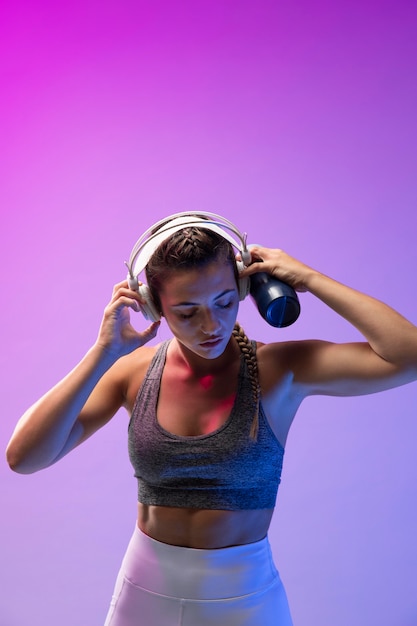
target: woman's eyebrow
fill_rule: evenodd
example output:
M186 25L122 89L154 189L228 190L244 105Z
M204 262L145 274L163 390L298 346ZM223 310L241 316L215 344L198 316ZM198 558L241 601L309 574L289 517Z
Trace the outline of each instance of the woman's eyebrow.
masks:
M183 301L172 305L172 308L178 307L189 306L197 306L200 304L197 302L187 301ZM227 289L218 294L214 299L216 300L220 299L226 295L230 293L234 293L236 291L233 289Z

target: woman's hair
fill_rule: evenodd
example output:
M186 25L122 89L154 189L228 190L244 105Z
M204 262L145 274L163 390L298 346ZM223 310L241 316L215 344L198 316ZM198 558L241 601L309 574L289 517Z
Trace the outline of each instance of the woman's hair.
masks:
M186 227L176 232L162 242L152 255L145 268L147 283L153 300L160 312L161 306L159 293L171 274L177 270L202 268L214 261L222 261L226 264L230 262L238 278L233 248L228 241L215 232L203 228L193 227Z
M190 226L174 233L159 245L151 257L145 269L147 282L152 298L159 311L161 311L161 304L159 294L163 284L174 271L185 269L197 269L205 266L214 261L222 261L226 264L230 263L235 271L236 280L238 280L238 274L233 247L227 240L215 232L202 228ZM246 362L252 385L254 408L254 417L250 434L251 438L256 440L258 429L258 420L260 389L258 377L258 368L255 350L240 325L236 323L233 333Z
M259 425L259 414L260 392L260 388L258 370L258 365L255 350L251 342L246 335L243 329L237 321L233 330L233 334L239 346L241 352L246 362L251 382L252 390L252 395L254 406L254 414L250 432L250 439L257 440Z

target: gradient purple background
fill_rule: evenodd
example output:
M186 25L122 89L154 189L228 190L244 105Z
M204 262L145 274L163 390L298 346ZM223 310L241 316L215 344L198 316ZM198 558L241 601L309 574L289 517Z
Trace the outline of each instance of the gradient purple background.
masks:
M1 175L2 403L1 445L3 450L20 413L73 366L93 342L113 284L126 276L123 263L139 235L153 222L175 211L199 209L220 213L248 232L249 241L280 247L330 275L391 303L410 319L417 323L416 272L417 6L414 0L314 1L245 0L199 1L74 1L66 7L51 1L5 0L0 17L1 80ZM287 589L296 626L410 626L417 625L416 384L382 394L354 399L314 398L304 403L288 440L282 485L271 534L275 556ZM102 625L120 561L134 525L136 486L126 452L127 415L121 411L111 424L55 466L32 476L15 475L1 462L0 571L0 626ZM251 337L263 340L311 337L345 341L358 338L357 333L308 294L303 294L301 319L287 330L271 329L260 318L250 300L242 304L239 319ZM169 336L164 326L158 339Z

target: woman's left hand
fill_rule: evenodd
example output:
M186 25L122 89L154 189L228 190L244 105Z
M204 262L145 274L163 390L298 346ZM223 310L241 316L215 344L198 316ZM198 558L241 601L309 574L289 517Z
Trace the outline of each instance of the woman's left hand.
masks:
M253 244L250 248L252 259L252 263L240 273L242 277L249 276L258 272L265 272L290 285L298 292L303 292L307 291L308 277L315 272L313 269L292 257L280 249L273 249Z

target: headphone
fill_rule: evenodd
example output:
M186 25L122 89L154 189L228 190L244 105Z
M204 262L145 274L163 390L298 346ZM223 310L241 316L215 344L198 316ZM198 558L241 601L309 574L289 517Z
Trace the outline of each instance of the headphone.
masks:
M188 227L199 227L216 233L228 241L240 254L241 260L236 259L237 273L239 274L245 267L251 263L251 255L246 243L247 233L241 233L233 223L219 215L207 212L179 212L171 215L157 222L142 234L134 246L129 259L125 264L129 270L127 278L130 289L138 292L145 302L139 306L145 318L153 322L160 320L160 313L152 299L149 288L146 284L139 284L138 276L145 268L151 257L161 243L167 239L173 234ZM249 293L250 281L249 277L238 278L239 299L243 300ZM238 239L236 240L231 233Z

